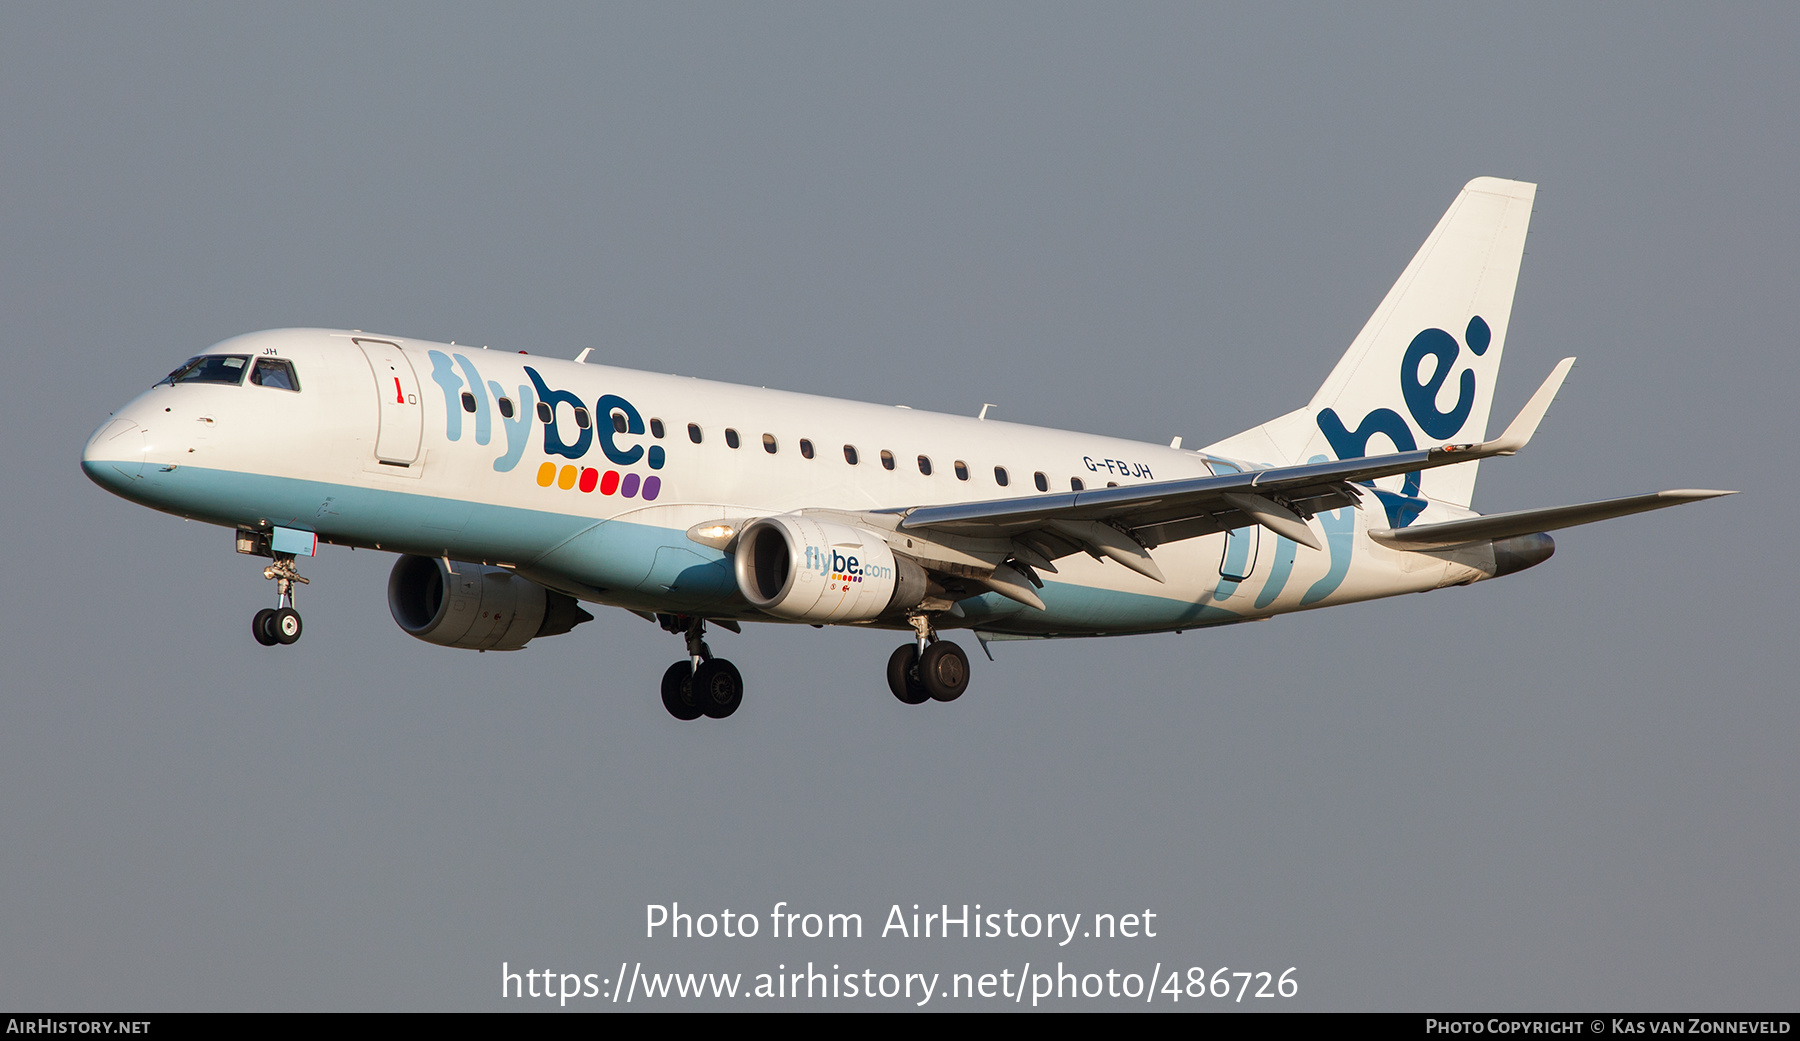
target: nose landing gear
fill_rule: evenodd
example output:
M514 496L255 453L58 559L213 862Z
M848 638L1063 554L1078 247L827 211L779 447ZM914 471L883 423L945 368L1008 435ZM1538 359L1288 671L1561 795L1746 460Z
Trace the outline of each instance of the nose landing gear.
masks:
M693 720L703 715L715 719L728 718L741 704L744 689L741 675L732 663L722 658L715 658L703 638L705 620L698 617L659 615L657 619L666 631L684 633L689 658L673 663L662 677L661 690L663 704L673 717L682 720Z
M292 555L282 555L275 558L275 562L264 569L264 578L276 581L279 598L279 607L261 609L254 615L252 626L253 634L258 643L267 646L294 644L300 637L303 630L301 617L295 608L294 583L309 584L308 580L297 573Z

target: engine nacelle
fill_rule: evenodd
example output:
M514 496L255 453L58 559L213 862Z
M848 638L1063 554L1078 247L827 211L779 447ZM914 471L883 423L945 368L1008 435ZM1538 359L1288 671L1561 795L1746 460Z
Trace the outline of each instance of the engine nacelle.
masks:
M388 598L391 614L403 630L415 637L437 645L480 650L517 650L536 637L561 634L592 618L573 597L548 589L503 569L459 562L452 573L442 559L408 555L399 557L389 577Z
M734 553L734 571L739 591L753 606L778 617L820 623L866 621L917 605L927 593L927 575L916 562L895 556L885 541L868 530L798 515L783 515L758 519L746 527L739 536Z

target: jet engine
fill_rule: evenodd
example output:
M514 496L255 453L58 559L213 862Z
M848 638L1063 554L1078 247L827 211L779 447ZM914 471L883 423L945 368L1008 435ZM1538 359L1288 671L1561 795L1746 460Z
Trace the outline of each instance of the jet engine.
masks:
M917 605L927 595L928 576L916 562L897 556L878 535L860 528L791 514L756 519L741 532L734 553L734 572L740 592L752 605L776 617L819 623L867 621Z
M548 589L503 569L459 562L453 571L442 559L410 555L400 556L389 577L388 598L391 614L402 629L418 639L443 646L482 650L517 650L533 638L567 633L575 626L592 618L573 597Z

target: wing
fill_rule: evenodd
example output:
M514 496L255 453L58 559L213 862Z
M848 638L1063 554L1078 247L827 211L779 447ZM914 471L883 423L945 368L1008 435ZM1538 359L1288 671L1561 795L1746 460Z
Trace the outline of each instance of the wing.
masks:
M1116 561L1160 582L1164 578L1147 550L1161 544L1258 523L1311 549L1321 547L1306 521L1316 513L1360 502L1354 483L1516 452L1529 441L1575 359L1561 361L1500 438L1486 442L1122 487L886 511L899 514L897 530L985 540L1011 540L1015 562L1055 572L1054 559L1084 550Z

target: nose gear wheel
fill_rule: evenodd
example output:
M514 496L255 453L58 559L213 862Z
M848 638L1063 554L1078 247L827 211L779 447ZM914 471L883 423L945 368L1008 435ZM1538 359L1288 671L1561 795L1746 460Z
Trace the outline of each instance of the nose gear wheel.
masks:
M274 562L264 568L264 578L276 581L279 600L279 607L260 609L253 617L252 625L253 637L263 646L289 645L297 642L303 631L303 622L295 607L294 584L309 584L309 580L299 574L295 567L292 555L281 554L275 557Z

